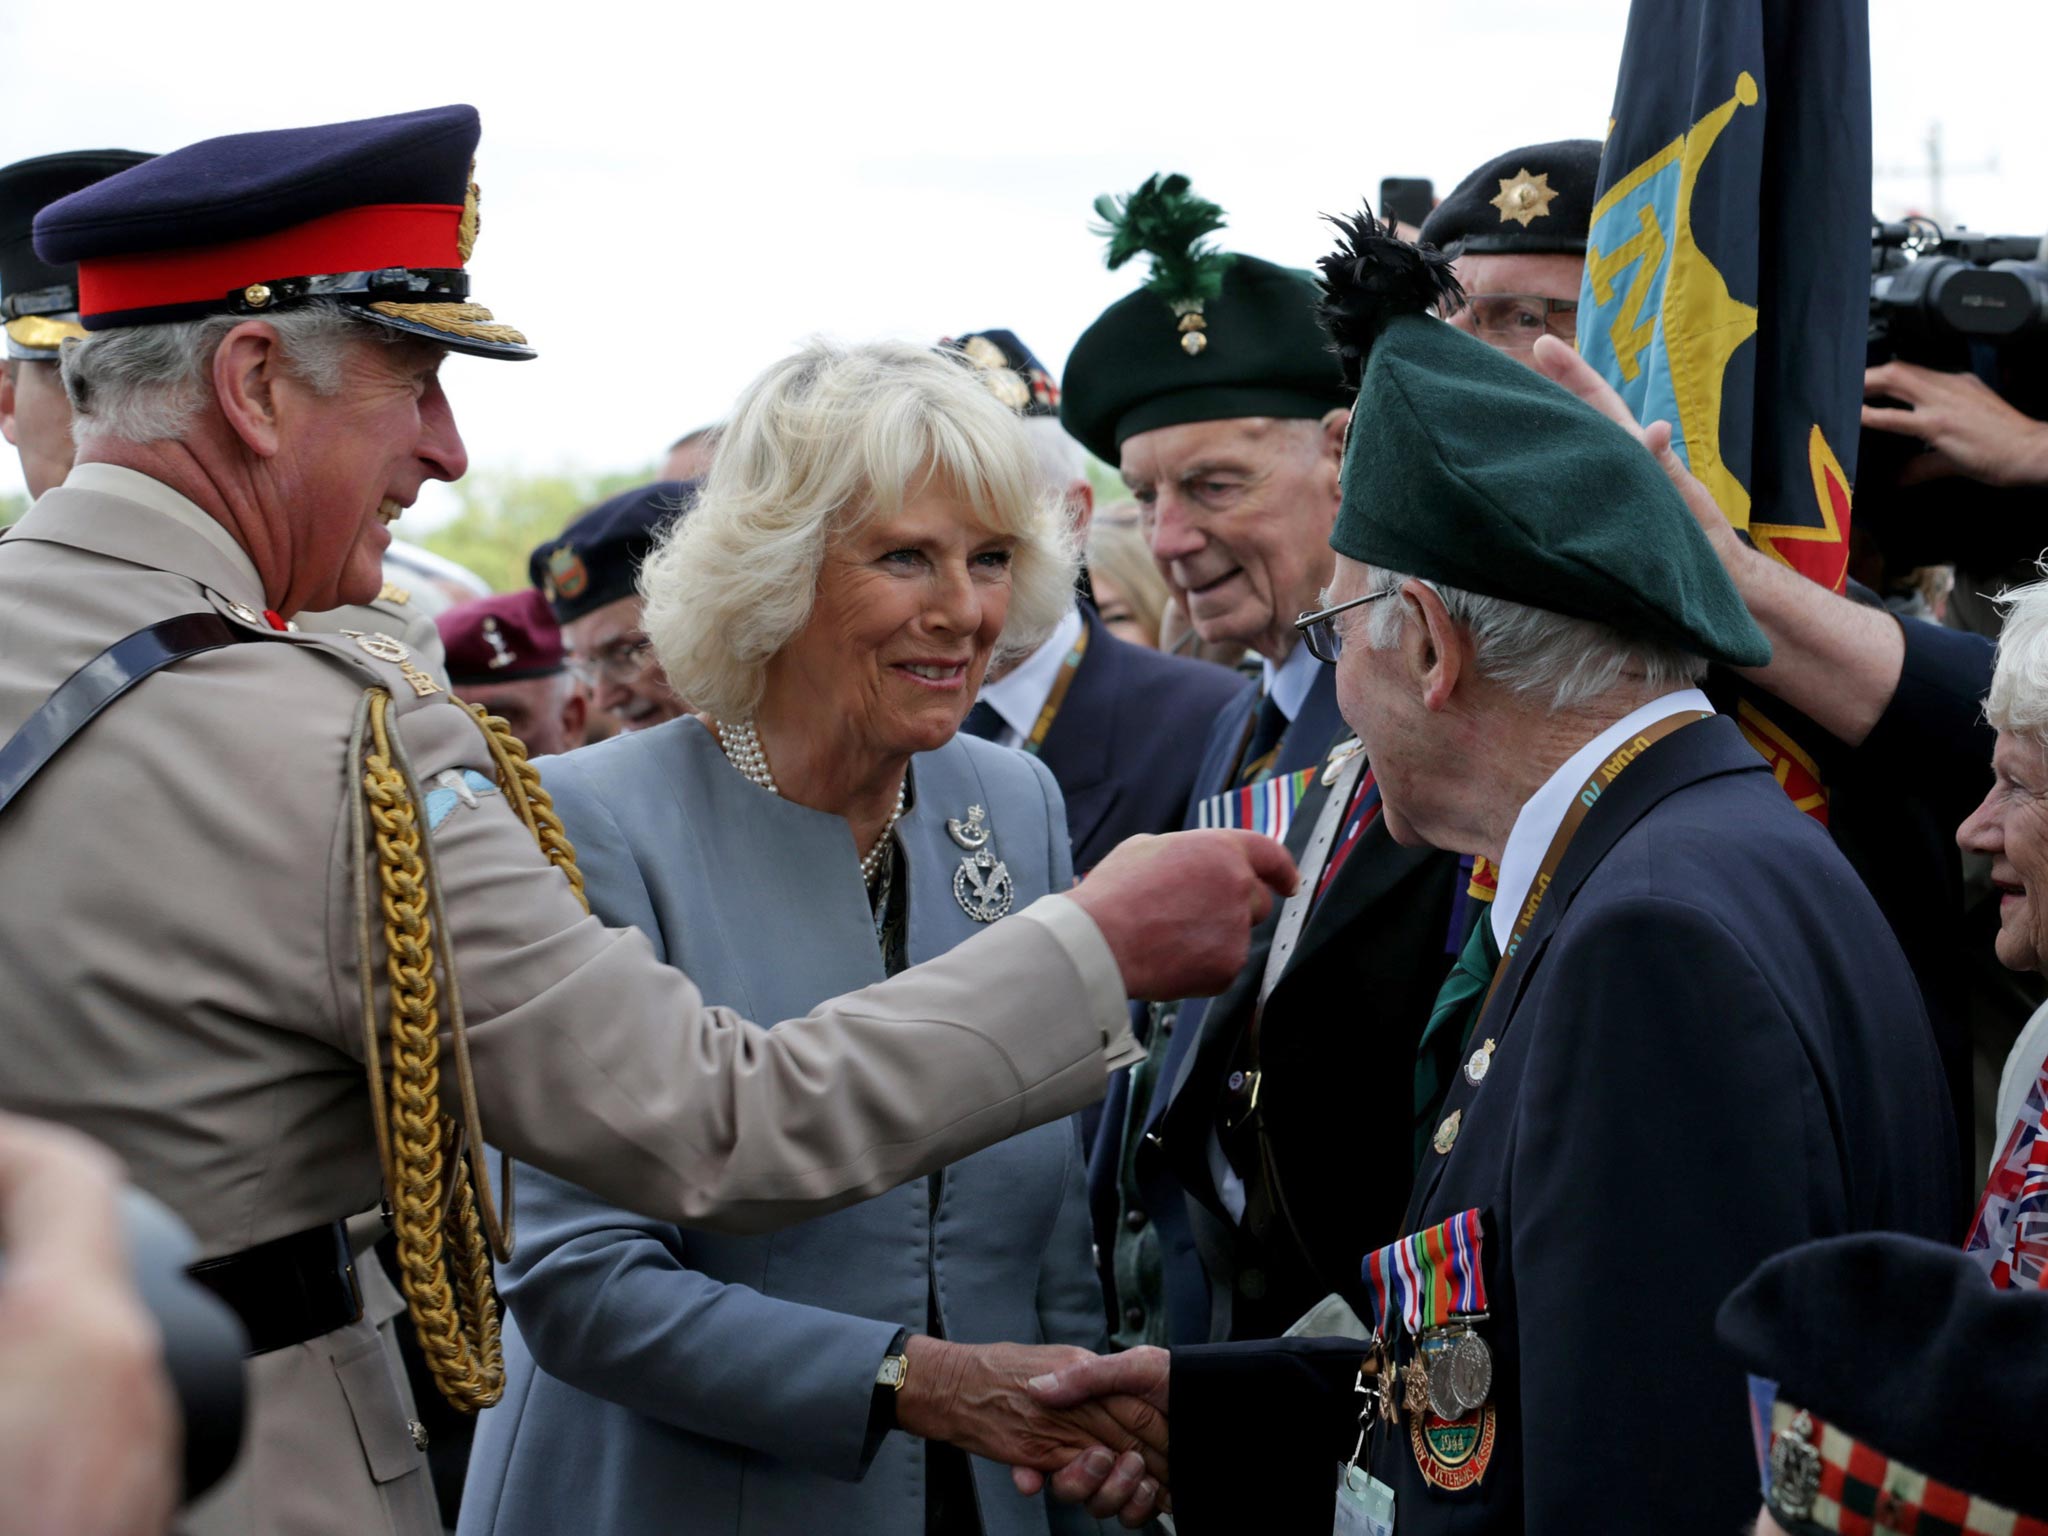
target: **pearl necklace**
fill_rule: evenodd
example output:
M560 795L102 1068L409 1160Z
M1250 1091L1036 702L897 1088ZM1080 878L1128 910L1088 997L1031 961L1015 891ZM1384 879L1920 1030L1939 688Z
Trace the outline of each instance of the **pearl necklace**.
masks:
M732 724L716 722L715 731L722 750L736 770L751 782L773 794L780 795L755 727L751 720ZM872 885L882 867L890 837L906 810L907 776L900 784L895 804L874 845L860 862L865 884Z

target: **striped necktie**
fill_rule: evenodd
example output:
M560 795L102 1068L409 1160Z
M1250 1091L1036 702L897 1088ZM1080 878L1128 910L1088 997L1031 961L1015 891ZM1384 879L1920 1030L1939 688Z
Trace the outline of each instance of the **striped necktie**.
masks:
M1263 697L1255 716L1252 730L1241 755L1236 783L1240 786L1251 784L1270 776L1280 742L1289 724L1289 720L1269 690Z

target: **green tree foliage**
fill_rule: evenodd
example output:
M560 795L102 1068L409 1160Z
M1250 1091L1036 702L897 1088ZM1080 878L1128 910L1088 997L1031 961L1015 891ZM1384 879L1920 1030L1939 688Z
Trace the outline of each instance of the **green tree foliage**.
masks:
M606 498L656 478L655 468L604 473L574 472L532 475L485 471L471 474L455 486L462 506L458 514L416 540L425 547L474 571L500 593L528 585L527 560L534 547L556 536L573 518Z
M29 500L26 495L19 493L0 494L0 530L10 526L28 510Z

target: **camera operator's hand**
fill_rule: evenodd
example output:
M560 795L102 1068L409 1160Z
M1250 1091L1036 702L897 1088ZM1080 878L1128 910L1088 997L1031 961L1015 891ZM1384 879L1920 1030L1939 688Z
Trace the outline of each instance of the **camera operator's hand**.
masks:
M1902 402L1906 409L1863 405L1862 425L1870 429L1912 437L1929 445L1931 451L1909 460L1899 477L1904 485L1957 475L2001 487L2048 484L2048 423L2032 419L2008 404L1974 374L1941 372L1914 364L1896 361L1866 370L1865 397L1887 397Z
M167 1529L180 1492L181 1429L173 1390L162 1364L163 1339L133 1284L120 1213L121 1171L110 1155L86 1138L59 1128L0 1114L0 1471L0 1531L9 1536L152 1536Z

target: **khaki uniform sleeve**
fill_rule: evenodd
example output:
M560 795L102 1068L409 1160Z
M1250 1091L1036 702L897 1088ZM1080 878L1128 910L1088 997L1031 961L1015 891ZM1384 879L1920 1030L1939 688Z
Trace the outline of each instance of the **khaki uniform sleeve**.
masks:
M484 1130L492 1143L621 1205L669 1220L736 1231L763 1231L850 1204L1093 1101L1131 1047L1120 976L1100 932L1071 900L1051 896L938 959L768 1030L706 1003L686 976L658 960L643 934L610 930L585 913L499 795L451 811L434 834L434 851L468 1024ZM479 758L482 740L460 711L435 707L408 713L403 725L421 775Z

